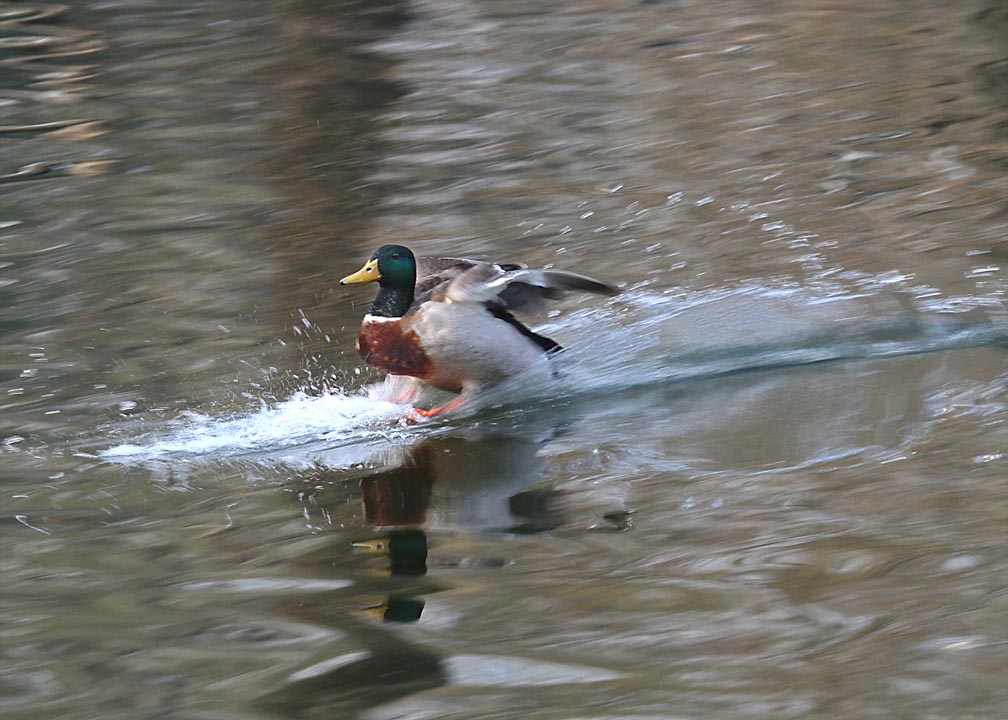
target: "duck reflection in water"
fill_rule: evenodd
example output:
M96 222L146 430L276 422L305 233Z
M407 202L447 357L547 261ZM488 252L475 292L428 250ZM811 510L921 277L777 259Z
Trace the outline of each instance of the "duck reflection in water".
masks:
M500 529L529 532L548 528L557 524L548 511L549 491L536 492L525 490L542 475L542 464L537 454L541 439L524 436L467 432L425 439L408 448L391 451L385 461L391 464L360 479L360 487L365 518L370 526L388 531L382 535L354 542L355 551L359 554L388 556L390 575L404 577L423 575L427 570L427 529ZM402 594L390 594L384 602L369 609L370 614L386 621L406 622L419 620L425 605L422 600Z
M406 449L393 449L385 459L387 466L360 479L365 518L370 525L378 528L423 526L427 529L495 529L528 532L552 527L555 523L541 503L529 503L524 491L542 475L542 462L537 455L542 439L535 437L472 431L427 438Z
M391 576L417 577L425 575L427 571L427 535L420 529L399 529L390 531L387 535L352 543L357 553L388 555L390 562L389 572ZM387 622L414 622L419 620L426 603L418 598L402 594L390 594L382 603L365 608L365 614Z
M501 566L504 559L428 557L428 531L436 549L438 533L459 530L496 530L532 532L560 524L550 508L553 490L528 490L544 473L538 453L543 443L554 436L553 423L545 423L545 431L526 421L519 429L471 430L424 438L412 446L386 449L368 462L379 467L359 478L363 515L375 532L353 541L353 556L347 574L354 576L354 594L348 601L309 601L300 595L285 605L285 611L302 621L331 625L360 645L360 652L338 654L293 674L287 683L261 700L267 706L292 717L311 708L369 707L448 683L442 659L435 651L410 642L404 635L368 620L398 623L421 621L426 604L424 597L445 587L427 575L429 568L450 567L457 564ZM349 525L355 502L347 503L345 471L326 471L325 476L303 477L315 490L302 495L305 513L344 518ZM308 568L332 567L334 560L331 547L322 556L301 558ZM351 697L345 694L348 687L357 688ZM342 546L337 557L346 557Z

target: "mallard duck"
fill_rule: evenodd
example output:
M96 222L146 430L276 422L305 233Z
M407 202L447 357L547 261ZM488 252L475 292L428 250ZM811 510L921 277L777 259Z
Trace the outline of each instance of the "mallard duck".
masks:
M560 270L532 269L522 264L502 264L455 258L416 257L408 248L398 245L383 245L376 250L361 270L341 279L340 285L377 282L380 288L361 324L356 347L365 362L395 375L410 376L420 383L459 395L442 406L416 412L425 418L459 408L485 388L518 374L554 375L550 358L562 349L556 341L534 332L512 315L512 311L539 311L548 299L556 299L565 291L575 290L607 295L617 294L615 287L583 275Z

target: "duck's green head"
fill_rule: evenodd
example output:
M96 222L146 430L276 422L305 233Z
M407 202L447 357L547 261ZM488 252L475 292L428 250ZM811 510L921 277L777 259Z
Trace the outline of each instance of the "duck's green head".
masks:
M416 279L416 263L414 255L408 248L398 245L383 245L376 250L366 264L358 271L339 280L342 285L378 282L381 288L371 310L371 314L392 317L404 315L412 303Z
M377 281L382 287L405 288L414 288L416 280L416 262L413 254L408 248L398 245L383 245L376 250L362 269L340 280L341 285L373 282Z

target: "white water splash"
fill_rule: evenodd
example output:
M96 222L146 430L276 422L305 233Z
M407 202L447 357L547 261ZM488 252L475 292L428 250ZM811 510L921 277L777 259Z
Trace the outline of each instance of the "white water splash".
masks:
M535 328L562 343L567 350L555 359L560 377L543 383L519 377L495 387L449 422L471 422L473 416L486 410L552 406L579 397L607 395L646 385L667 383L740 371L835 360L876 358L968 347L1006 341L1005 317L999 312L988 313L978 321L965 321L948 313L927 312L897 296L847 294L825 297L800 287L770 288L756 285L683 295L632 290L601 305L593 303ZM372 387L367 395L334 392L314 397L298 391L290 399L248 414L223 418L191 414L133 443L111 447L101 453L102 459L127 464L181 460L248 460L302 465L318 463L337 468L367 461L376 451L407 442L444 422L425 422L410 428L404 420L410 406L388 400L404 398L402 384L391 381ZM411 398L419 406L438 404L428 397Z
M397 419L403 416L404 406L364 395L348 395L336 392L313 397L299 391L289 399L274 406L265 406L256 412L225 418L191 414L173 423L165 430L144 438L148 442L137 442L110 447L99 454L105 460L127 463L170 459L227 458L266 453L272 459L287 461L296 456L302 463L310 461L304 450L308 446L327 448L365 444L366 440L387 438L390 430L398 427Z

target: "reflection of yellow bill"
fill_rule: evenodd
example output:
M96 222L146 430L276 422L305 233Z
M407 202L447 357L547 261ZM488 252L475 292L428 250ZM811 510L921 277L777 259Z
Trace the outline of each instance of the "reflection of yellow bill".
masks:
M389 540L386 536L364 541L353 541L352 547L363 554L388 554L389 550Z

